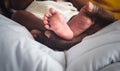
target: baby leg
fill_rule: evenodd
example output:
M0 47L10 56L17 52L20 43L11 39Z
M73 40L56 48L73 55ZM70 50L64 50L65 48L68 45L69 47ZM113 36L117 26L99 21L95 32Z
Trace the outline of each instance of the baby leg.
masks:
M68 23L70 27L74 34L74 38L75 37L79 35L89 28L92 24L93 25L94 22L93 21L91 17L89 17L87 13L91 11L93 6L90 2L89 4L84 6L85 7L82 7L78 14L71 19Z
M113 22L114 20L114 15L112 14L113 13L100 7L93 4L94 3L89 2L87 6L86 4L85 6L81 8L80 12L77 14L79 15L77 15L71 19L71 22L70 20L69 25L74 34L74 37L78 36L90 27L91 27L91 25L95 24L93 23L97 24L99 21L99 26L100 24L102 28L103 27Z

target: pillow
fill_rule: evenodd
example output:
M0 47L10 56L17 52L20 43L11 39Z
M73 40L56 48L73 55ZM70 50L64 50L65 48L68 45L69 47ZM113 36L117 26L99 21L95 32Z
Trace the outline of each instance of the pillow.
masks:
M67 51L66 50L67 66L67 70L65 71L98 71L103 68L113 63L119 62L120 60L120 20L118 21L117 21L108 26L94 34L85 38L84 38L82 42L76 45Z
M28 32L26 28L11 20L1 15L0 16L0 34L1 32L0 37L0 71L64 71L65 63L64 65L65 61L64 52L60 52L54 51L41 44L34 40L30 33Z

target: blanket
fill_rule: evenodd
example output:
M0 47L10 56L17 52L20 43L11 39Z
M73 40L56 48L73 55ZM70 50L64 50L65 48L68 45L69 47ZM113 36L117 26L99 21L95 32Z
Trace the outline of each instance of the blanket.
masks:
M49 12L49 8L53 8L62 14L63 14L63 15L66 19L66 21L69 21L71 17L77 14L78 14L78 12L76 8L71 4L73 3L67 2L61 2L47 1L33 1L26 9L26 11L30 12L36 16L42 19L45 13L51 14Z

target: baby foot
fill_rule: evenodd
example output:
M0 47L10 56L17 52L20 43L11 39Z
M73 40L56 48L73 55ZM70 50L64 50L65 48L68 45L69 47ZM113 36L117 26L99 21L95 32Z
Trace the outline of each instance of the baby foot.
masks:
M46 29L51 30L55 33L60 37L64 39L69 40L73 38L73 33L67 24L67 23L65 19L62 14L58 13L57 11L52 8L49 9L51 10L49 10L51 14L51 15L49 14L45 14L44 17L43 21Z

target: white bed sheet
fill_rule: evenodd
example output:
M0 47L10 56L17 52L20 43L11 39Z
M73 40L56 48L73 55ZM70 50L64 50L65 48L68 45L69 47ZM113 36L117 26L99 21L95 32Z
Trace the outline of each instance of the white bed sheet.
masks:
M41 44L33 39L33 38L26 28L13 21L9 19L4 17L5 16L0 15L0 71L65 71L66 68L66 71L94 71L103 70L107 71L106 68L104 70L103 68L110 65L112 63L118 63L116 62L120 61L120 20L115 22L112 24L106 27L100 31L92 35L85 38L84 38L82 42L76 45L64 53L65 52L62 52L54 51Z
M101 71L120 71L120 62L117 62L112 64L108 66L107 66L100 70Z
M60 52L54 51L41 44L34 40L30 33L29 33L27 29L15 22L1 15L0 16L0 71L64 71L65 69L65 59L64 52Z
M99 71L99 70L104 68L104 67L108 66L113 63L116 63L120 61L120 20L118 21L117 21L108 26L94 34L85 38L84 38L82 42L76 45L70 49L66 52L67 64L67 70L65 71Z

